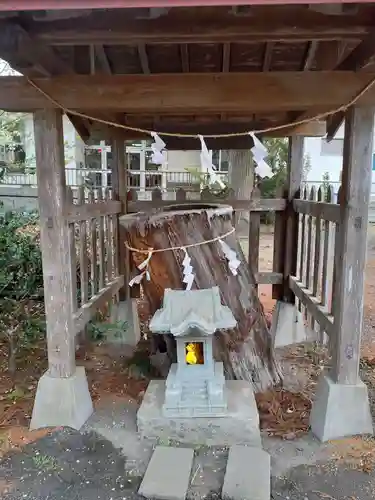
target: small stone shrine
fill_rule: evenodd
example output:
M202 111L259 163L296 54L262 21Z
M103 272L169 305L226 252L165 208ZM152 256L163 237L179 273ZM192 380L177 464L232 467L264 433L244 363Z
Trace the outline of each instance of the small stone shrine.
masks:
M223 371L223 363L215 360L213 354L213 340L216 331L236 327L236 321L230 309L222 304L218 286L210 289L194 290L165 290L162 308L157 311L150 322L149 328L154 333L171 334L175 337L177 346L177 363L172 364L166 380L151 380L146 391L141 405L137 413L137 428L140 437L163 442L177 441L182 443L227 446L238 444L260 447L259 416L251 383L241 380L226 380Z
M166 289L164 297L163 307L154 314L149 327L152 332L161 334L170 333L176 338L177 350L177 363L172 364L166 381L165 398L163 406L163 414L168 417L214 417L227 416L227 401L225 391L225 381L222 362L215 361L213 355L213 335L217 330L236 327L236 321L230 309L221 304L219 288L215 287L210 289L187 291Z

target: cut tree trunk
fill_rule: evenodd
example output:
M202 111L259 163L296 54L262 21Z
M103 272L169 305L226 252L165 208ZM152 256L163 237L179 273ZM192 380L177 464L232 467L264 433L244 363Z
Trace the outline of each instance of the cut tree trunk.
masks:
M121 216L120 221L126 231L126 239L129 246L137 250L158 249L166 250L153 254L149 262L149 281L145 276L141 284L150 306L152 314L161 307L165 289L184 289L182 261L185 255L183 250L167 250L172 247L187 247L195 277L193 288L202 289L218 286L221 293L222 303L231 309L237 321L237 328L220 332L216 337L216 355L223 361L227 377L251 381L256 391L263 390L280 382L281 377L274 355L272 338L267 326L263 308L257 294L254 277L248 266L234 233L222 239L236 252L241 263L237 276L233 276L219 241L199 245L199 243L218 238L232 230L232 208L226 205L200 204L185 204L172 206L163 210ZM140 265L148 255L132 250L131 255L136 266ZM170 351L170 337L166 347Z

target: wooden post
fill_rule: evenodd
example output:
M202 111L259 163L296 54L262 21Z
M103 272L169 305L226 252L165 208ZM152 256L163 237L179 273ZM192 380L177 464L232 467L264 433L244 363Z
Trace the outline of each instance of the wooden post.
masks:
M334 381L341 384L357 384L358 378L363 310L365 259L366 255L368 216L368 211L371 189L373 144L374 108L351 108L346 115L342 183L342 187L340 195L341 219L339 234L337 239L338 245L335 251L336 280L334 294L334 331L336 340L333 355L332 376Z
M127 214L127 175L125 157L125 143L117 134L112 141L112 147L113 169L112 176L113 198L122 202L122 214ZM123 227L119 223L117 233L118 237L117 246L119 266L119 274L124 276L124 286L120 289L119 294L120 300L125 300L129 298L130 293L128 284L130 280L130 266L129 253L125 246L125 232Z
M295 299L293 294L289 287L289 275L295 276L297 267L298 243L298 216L293 207L293 201L298 194L302 182L303 164L303 156L304 136L294 136L289 138L289 153L287 179L287 197L286 222L285 245L284 276L284 300L293 303Z
M62 122L62 113L58 110L41 110L34 113L34 122L39 206L41 235L41 242L44 282L44 296L46 313L49 375L53 377L67 378L73 375L76 369L75 360L75 334L73 324L71 250L68 225L64 218L64 211L66 203L65 167L64 158L64 146Z

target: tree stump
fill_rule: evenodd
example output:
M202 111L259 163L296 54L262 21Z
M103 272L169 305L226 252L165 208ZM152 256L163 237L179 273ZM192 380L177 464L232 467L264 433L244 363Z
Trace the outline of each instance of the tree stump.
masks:
M218 238L232 230L232 207L225 205L187 203L168 207L164 209L127 215L120 217L120 223L125 228L127 245L138 250L165 249L165 251L154 253L149 262L149 280L144 277L142 284L144 293L149 303L152 314L161 307L165 288L184 289L182 262L186 254L182 249L166 250L172 247L187 247L195 277L192 288L202 289L219 286L222 302L231 309L237 321L237 328L220 332L216 337L215 355L223 361L227 377L251 381L256 391L266 390L270 385L278 384L281 380L280 372L274 357L272 338L267 326L265 315L255 287L254 275L248 265L234 233L222 239L235 252L241 263L237 270L237 277L232 274ZM148 256L144 253L131 251L133 262L138 267ZM198 244L213 239L217 240L210 243Z

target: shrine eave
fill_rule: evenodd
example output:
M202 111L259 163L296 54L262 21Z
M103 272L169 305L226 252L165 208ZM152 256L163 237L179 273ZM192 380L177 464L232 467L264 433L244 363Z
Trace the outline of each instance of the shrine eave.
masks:
M214 6L263 5L307 4L339 4L352 3L352 0L21 0L17 1L11 0L0 0L0 11L12 11L51 10L84 9L146 8L179 7ZM362 4L371 3L371 0L357 0L356 4Z

